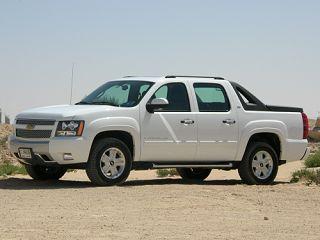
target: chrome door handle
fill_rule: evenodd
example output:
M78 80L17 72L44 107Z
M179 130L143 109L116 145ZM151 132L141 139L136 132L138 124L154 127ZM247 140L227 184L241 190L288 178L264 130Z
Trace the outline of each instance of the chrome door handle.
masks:
M194 120L188 119L184 119L186 120L181 120L180 123L187 125L189 125L194 124Z
M236 123L236 121L232 119L226 119L222 121L224 122L222 123L229 125L231 125Z

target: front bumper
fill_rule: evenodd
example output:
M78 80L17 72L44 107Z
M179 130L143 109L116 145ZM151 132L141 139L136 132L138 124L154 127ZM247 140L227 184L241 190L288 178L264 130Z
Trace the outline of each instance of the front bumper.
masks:
M13 136L10 136L9 139L9 148L12 153L18 153L20 147L21 148L32 148L33 152L40 154L48 154L49 152L49 141L40 141L34 142L36 141L31 142L29 141L25 141L19 140Z
M22 163L36 165L52 165L57 164L61 165L76 164L86 163L88 159L90 151L91 146L91 142L87 140L82 137L71 137L51 138L47 140L39 141L32 141L20 139L10 135L9 140L9 148L12 153L17 156ZM32 159L23 159L19 158L19 152L19 148L28 148L32 149L33 155ZM65 159L64 156L66 154L71 154L73 159Z

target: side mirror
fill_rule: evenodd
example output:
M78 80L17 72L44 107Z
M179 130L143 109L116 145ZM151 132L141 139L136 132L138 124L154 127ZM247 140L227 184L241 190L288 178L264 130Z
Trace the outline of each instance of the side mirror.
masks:
M164 98L156 98L152 100L150 100L152 101L146 104L146 108L149 113L154 113L155 110L163 108L168 106L169 104L168 100Z

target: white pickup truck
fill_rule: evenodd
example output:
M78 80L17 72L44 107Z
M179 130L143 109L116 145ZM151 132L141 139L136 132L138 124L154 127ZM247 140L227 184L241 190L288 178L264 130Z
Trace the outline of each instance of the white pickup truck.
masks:
M175 168L183 179L201 181L208 177L212 169L238 169L241 179L248 184L271 184L277 175L278 166L289 161L302 160L308 156L310 151L307 146L308 126L308 119L301 108L282 107L265 105L246 89L236 83L217 77L186 76L144 77L129 76L107 82L75 105L52 106L33 109L21 113L15 118L14 132L9 141L10 149L24 166L31 177L38 180L59 179L64 175L67 169L85 169L90 180L97 185L119 185L126 180L131 170L138 170L168 168Z

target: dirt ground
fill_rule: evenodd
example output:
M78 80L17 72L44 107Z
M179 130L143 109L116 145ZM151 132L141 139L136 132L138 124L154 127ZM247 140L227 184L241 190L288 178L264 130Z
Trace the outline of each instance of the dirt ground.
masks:
M293 170L298 169L302 166L301 162L296 162L281 167L276 184L271 186L248 186L241 183L236 171L226 172L215 170L204 184L186 184L178 178L170 178L162 179L156 178L155 171L136 171L132 172L126 184L120 187L95 187L90 184L84 172L80 171L68 173L60 182L40 182L34 181L24 176L17 176L6 179L0 180L0 239L179 239L315 239L320 239L320 188L314 186L308 187L301 184L289 184L290 174Z

